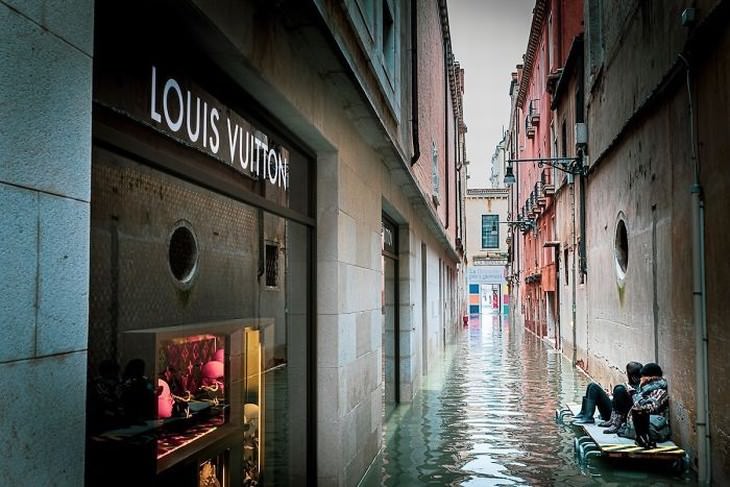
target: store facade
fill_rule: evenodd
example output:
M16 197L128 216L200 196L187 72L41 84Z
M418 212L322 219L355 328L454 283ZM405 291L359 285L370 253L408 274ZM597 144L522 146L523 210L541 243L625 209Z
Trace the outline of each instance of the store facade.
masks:
M293 485L307 483L309 456L310 337L312 324L312 243L314 234L312 156L300 142L287 137L275 122L256 119L258 103L207 62L207 56L158 17L136 22L138 29L132 37L120 19L132 20L130 12L99 5L96 16L91 194L91 241L86 484L103 486L118 481L148 485Z
M0 369L11 386L0 403L10 413L0 432L17 438L13 450L0 459L0 484L134 485L356 485L382 449L382 427L392 409L411 400L444 346L461 330L463 288L463 215L456 186L464 187L461 105L463 74L450 51L445 1L419 8L407 1L163 1L122 3L69 1L46 11L30 5L0 6L7 29L2 55L10 55L11 78L0 80L0 90L20 122L9 128L13 143L10 164L0 165L0 200L10 208L0 223L7 240L0 258L8 277L0 297L3 334L14 339L0 343ZM27 421L27 410L37 411L38 420Z

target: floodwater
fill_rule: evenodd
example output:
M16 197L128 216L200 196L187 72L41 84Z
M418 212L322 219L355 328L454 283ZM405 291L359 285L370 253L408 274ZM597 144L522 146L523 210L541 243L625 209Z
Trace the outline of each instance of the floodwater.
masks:
M580 465L574 454L573 442L577 432L570 426L557 425L554 412L563 402L578 402L590 380L568 360L532 334L513 328L504 320L500 323L496 316L483 315L481 322L472 316L469 326L455 344L446 348L439 362L424 380L422 389L412 404L398 405L384 427L384 448L362 481L361 486L520 486L527 485L542 486L635 485L639 486L696 485L691 473L672 473L666 464L626 466L598 458L591 458L586 465Z

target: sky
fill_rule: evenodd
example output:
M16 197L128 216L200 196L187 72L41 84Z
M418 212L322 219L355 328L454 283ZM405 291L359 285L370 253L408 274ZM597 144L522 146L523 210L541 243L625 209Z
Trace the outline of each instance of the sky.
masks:
M467 129L466 140L467 158L470 162L468 187L488 187L491 163L491 157L497 143L501 140L502 132L509 124L510 105L509 90L511 75L516 65L522 63L522 56L526 50L535 0L448 0L448 7L452 46L455 57L465 71L464 116Z

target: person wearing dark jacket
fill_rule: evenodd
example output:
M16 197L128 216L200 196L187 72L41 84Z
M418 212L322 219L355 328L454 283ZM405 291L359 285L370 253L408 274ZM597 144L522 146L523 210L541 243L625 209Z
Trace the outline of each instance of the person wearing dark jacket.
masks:
M596 406L603 421L599 426L610 426L608 432L615 427L616 431L624 421L634 402L633 397L640 383L642 364L633 361L626 364L627 384L620 384L614 387L612 399L601 386L593 382L588 385L582 403L581 411L574 417L573 424L593 424Z
M634 400L634 404L631 410L631 420L634 427L637 445L646 448L653 448L657 445L655 441L650 435L649 425L651 415L663 416L665 420L668 413L669 398L667 382L659 365L652 363L648 363L641 370L641 377L639 391Z

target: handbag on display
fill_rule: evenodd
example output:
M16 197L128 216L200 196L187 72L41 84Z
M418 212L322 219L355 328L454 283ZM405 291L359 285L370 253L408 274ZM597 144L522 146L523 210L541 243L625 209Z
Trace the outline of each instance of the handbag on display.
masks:
M217 476L216 471L216 467L210 461L206 461L200 468L199 474L199 478L198 487L221 487L221 484Z

